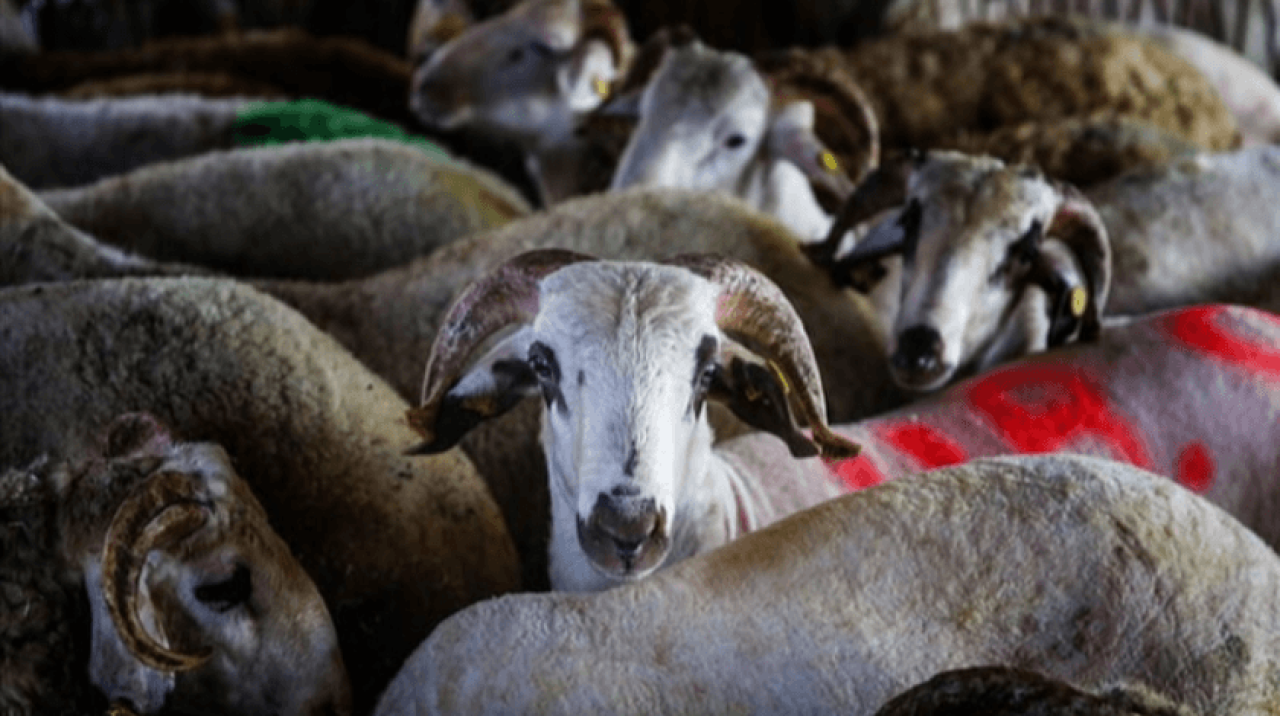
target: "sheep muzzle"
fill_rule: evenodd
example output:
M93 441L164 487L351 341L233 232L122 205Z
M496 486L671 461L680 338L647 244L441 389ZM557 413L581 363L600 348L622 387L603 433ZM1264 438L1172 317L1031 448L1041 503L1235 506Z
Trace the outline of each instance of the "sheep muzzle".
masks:
M594 568L613 578L634 579L644 576L655 569L663 562L670 548L670 539L666 509L657 508L653 498L644 498L601 494L587 519L578 518L577 529L580 544Z

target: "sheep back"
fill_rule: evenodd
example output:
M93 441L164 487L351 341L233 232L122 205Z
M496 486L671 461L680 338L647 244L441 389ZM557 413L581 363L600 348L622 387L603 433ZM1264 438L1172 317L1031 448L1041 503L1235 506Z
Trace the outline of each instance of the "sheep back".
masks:
M384 695L377 713L447 713L507 710L574 714L606 707L618 713L701 712L870 714L898 692L941 671L986 663L1005 663L1089 688L1113 679L1135 682L1208 715L1274 713L1280 669L1280 614L1273 597L1280 584L1280 561L1264 543L1221 511L1173 483L1128 465L1078 456L1054 455L974 461L829 501L636 583L593 595L513 595L476 605L448 619L412 657Z

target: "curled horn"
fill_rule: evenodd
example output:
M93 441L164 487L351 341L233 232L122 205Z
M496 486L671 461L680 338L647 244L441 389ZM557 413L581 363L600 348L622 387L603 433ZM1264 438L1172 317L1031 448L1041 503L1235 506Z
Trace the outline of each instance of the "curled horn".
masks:
M526 252L514 257L471 284L459 294L449 309L434 340L426 369L420 406L409 410L407 414L409 424L424 437L426 445L435 442L438 413L443 400L477 346L507 325L530 321L538 312L540 279L569 264L594 260L591 256L561 249L544 249Z
M1098 338L1101 326L1100 315L1106 304L1111 280L1112 260L1108 234L1100 216L1090 201L1074 186L1063 183L1054 183L1062 197L1062 202L1058 208L1047 231L1047 235L1063 243L1076 255L1088 286L1088 302L1081 317L1080 340L1092 341Z
M138 592L144 564L150 551L167 548L205 525L210 515L209 508L197 499L195 482L188 476L175 472L159 472L147 480L118 508L106 533L102 562L104 600L122 641L141 663L155 670L166 672L186 671L199 666L210 656L210 652L184 653L174 651L160 644L146 631L138 611Z
M841 167L832 152L814 137L810 155L797 162L816 186L825 188L835 194L836 200L843 203L854 190L855 184L880 164L880 142L877 116L867 96L850 75L840 66L821 60L808 52L791 51L779 56L762 60L759 68L766 75L775 94L780 90L799 99L827 98L834 106L834 112L819 113L819 117L827 117L842 136L834 146L847 152L866 155L859 166Z
M717 324L725 333L765 359L784 390L794 396L821 454L828 459L841 459L859 454L859 446L832 432L826 422L825 400L816 360L802 324L791 303L775 285L759 273L743 265L717 256L687 254L668 259L665 263L686 268L721 287L716 318Z

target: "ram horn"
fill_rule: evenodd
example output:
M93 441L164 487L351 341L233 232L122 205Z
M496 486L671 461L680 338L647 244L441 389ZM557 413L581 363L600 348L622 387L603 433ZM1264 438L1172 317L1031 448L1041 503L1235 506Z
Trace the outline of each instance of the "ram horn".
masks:
M436 422L442 401L454 384L476 348L495 333L512 324L529 322L537 314L539 303L539 283L542 278L567 265L597 259L587 255L560 249L544 249L526 252L512 258L471 284L459 294L450 307L433 342L425 373L421 404L407 412L409 424L424 437L426 445L434 442L437 430Z
M157 473L141 485L117 510L107 531L102 559L103 597L121 640L142 664L162 672L186 671L199 666L210 656L210 652L184 653L172 650L156 641L146 630L138 610L138 596L143 569L150 551L166 549L203 527L210 517L210 508L197 499L196 486L192 478L181 473L164 471Z
M600 39L604 41L613 56L618 76L624 76L631 64L636 52L635 44L632 40L625 16L620 9L608 0L582 0L581 44L593 39Z
M905 157L882 162L876 168L865 175L857 187L840 208L824 241L804 246L805 252L816 265L833 271L837 263L836 255L845 234L870 220L884 211L903 204L906 199L908 178L922 161L922 155L911 154ZM837 284L845 283L840 277L832 275Z
M830 460L851 457L859 453L859 446L832 432L826 421L825 399L816 359L802 324L794 308L779 288L761 274L745 265L716 256L687 254L674 257L664 262L690 270L720 287L716 319L718 327L730 337L765 359L786 392L794 398L821 454Z

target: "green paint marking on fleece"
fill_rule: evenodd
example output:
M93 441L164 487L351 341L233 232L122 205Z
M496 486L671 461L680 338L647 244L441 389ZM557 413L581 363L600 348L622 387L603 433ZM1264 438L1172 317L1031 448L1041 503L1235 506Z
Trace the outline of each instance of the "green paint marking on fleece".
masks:
M421 137L410 134L394 124L373 118L357 110L314 99L302 99L293 101L253 103L238 115L234 129L234 141L239 146L265 146L297 141L322 141L363 137L377 137L401 142L417 147L427 153L443 159L452 158L445 150Z

